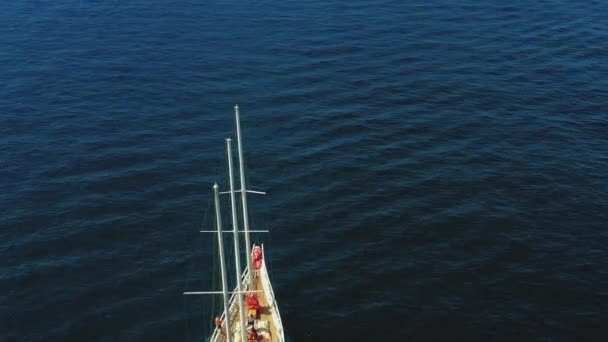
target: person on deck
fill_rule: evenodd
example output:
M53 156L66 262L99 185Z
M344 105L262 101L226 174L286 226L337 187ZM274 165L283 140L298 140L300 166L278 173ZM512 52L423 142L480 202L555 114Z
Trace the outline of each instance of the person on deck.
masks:
M263 337L260 335L258 335L256 330L252 326L252 328L248 333L248 342L256 342L263 341Z
M260 306L259 301L256 295L252 293L248 293L246 299L247 311L248 309L248 315L252 315L256 320L259 316L260 312Z
M224 335L225 335L225 333L222 326L223 322L219 317L215 317L215 324L217 329L219 329L221 334Z
M263 257L262 250L259 246L255 246L252 252L252 264L254 272L254 277L255 279L259 278L259 271L262 265L262 261Z

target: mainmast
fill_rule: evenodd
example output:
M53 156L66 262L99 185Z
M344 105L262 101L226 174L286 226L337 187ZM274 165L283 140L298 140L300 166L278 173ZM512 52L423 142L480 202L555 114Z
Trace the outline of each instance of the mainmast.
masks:
M216 221L217 228L218 244L220 263L222 287L222 291L224 307L225 316L226 336L228 342L232 342L231 317L229 310L229 303L227 279L225 262L224 255L224 249L222 233L222 226L220 206L218 190L218 185L216 182L213 187L215 207Z
M226 145L228 162L229 176L229 180L232 216L234 243L235 265L236 271L237 293L239 308L242 341L246 342L247 337L245 321L245 311L243 297L243 293L241 275L239 240L238 219L236 209L236 200L235 195L233 173L231 139L226 139Z
M239 172L240 178L242 206L244 230L245 238L247 267L249 270L248 277L250 289L254 287L251 257L251 247L248 215L247 194L245 177L244 166L244 161L242 145L242 139L240 125L239 105L235 105L236 133L237 131L237 147L239 163Z

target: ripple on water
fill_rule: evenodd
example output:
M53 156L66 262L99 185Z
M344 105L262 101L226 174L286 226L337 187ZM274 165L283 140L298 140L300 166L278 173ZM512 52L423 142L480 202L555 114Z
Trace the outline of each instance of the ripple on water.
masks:
M602 305L608 301L604 226L608 206L606 88L606 3L598 1L529 3L425 1L336 2L264 1L244 5L236 2L200 4L185 0L170 8L155 2L81 4L70 1L33 7L27 3L9 4L0 15L5 48L0 53L0 73L6 81L0 97L0 180L0 208L0 292L0 313L6 313L0 340L199 340L211 327L213 298L183 298L182 291L213 288L212 241L196 232L212 224L208 211L209 188L214 180L226 185L222 139L233 134L232 105L241 105L249 180L253 188L269 190L269 197L251 197L252 223L274 231L263 240L268 251L273 281L288 335L294 339L387 340L397 335L411 340L540 338L594 340L604 335ZM391 335L377 328L389 325Z

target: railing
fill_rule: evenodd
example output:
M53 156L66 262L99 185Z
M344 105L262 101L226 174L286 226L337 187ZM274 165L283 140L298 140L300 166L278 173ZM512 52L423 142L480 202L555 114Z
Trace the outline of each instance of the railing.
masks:
M268 302L271 307L271 314L273 318L273 323L275 324L279 342L284 342L284 333L281 318L275 296L271 285L266 266L265 261L265 257L263 257L263 265L260 271L263 275L264 281L262 281L262 285L264 288L265 295ZM264 255L264 248L262 244L262 255Z

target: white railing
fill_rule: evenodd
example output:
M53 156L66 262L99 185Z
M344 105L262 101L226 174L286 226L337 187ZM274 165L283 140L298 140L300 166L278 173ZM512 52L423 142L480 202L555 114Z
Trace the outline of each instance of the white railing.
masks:
M279 311L278 306L268 274L265 262L265 256L263 258L263 265L260 271L262 278L262 287L263 285L265 295L269 305L271 306L271 314L273 322L276 327L277 337L279 342L284 342L284 334L283 327ZM264 256L264 248L262 244L262 255Z

